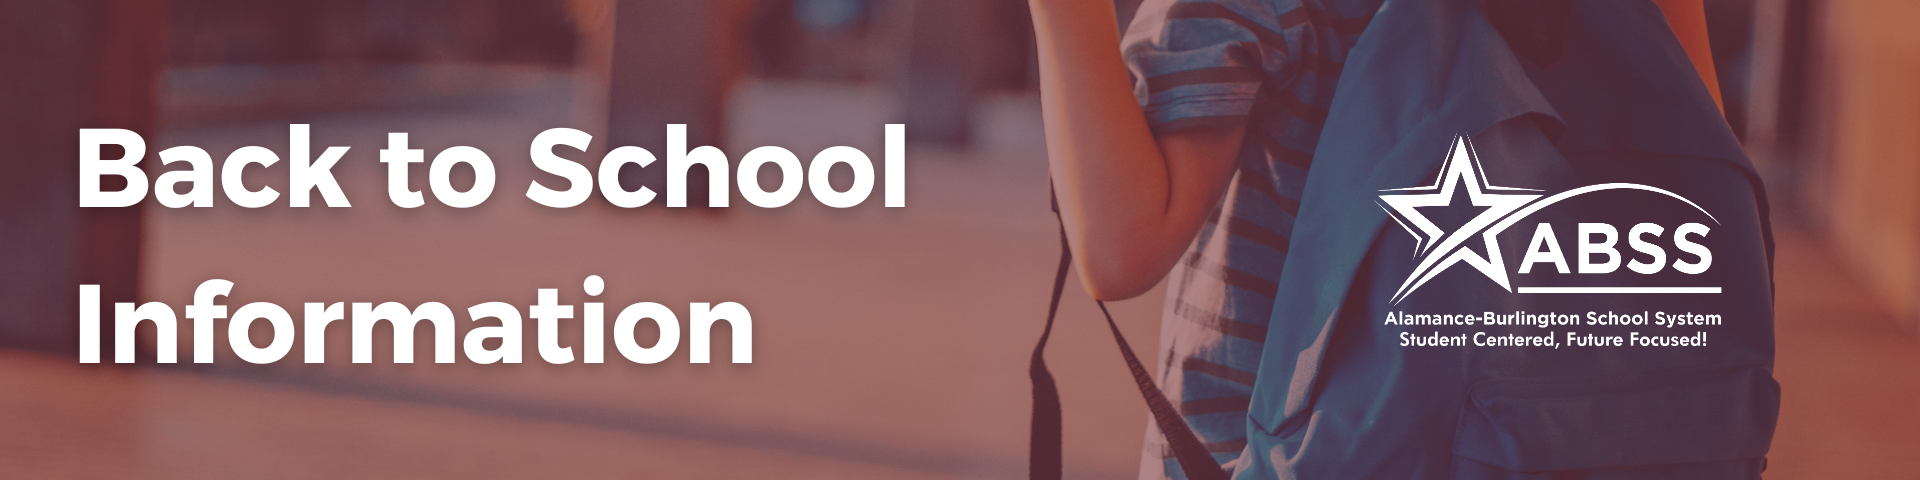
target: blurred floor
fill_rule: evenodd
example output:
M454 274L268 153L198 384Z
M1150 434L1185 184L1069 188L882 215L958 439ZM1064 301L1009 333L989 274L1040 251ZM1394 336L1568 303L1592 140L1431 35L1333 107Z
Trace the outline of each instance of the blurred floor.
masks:
M68 359L10 351L0 353L0 405L0 476L15 478L656 478L693 479L784 478L894 478L933 479L962 477L771 450L745 449L727 445L574 423L538 421L487 412L334 394L182 372L78 365Z
M804 200L783 209L733 208L721 216L593 206L551 211L521 196L536 172L526 165L526 145L539 130L568 125L566 80L479 109L346 112L176 126L156 147L197 144L217 157L248 143L283 150L287 123L313 123L313 146L352 146L336 173L354 209L151 209L145 296L179 307L202 279L223 278L237 282L229 306L247 302L438 301L459 308L484 301L532 304L535 288L559 288L565 305L585 302L577 283L587 274L606 276L608 306L657 301L683 313L687 301L739 301L754 311L755 364L690 365L683 352L658 365L610 364L543 366L529 336L523 365L355 365L347 363L345 328L328 335L330 364L253 366L226 356L209 368L134 369L76 365L68 358L5 352L0 361L0 471L42 476L173 478L271 477L539 477L572 471L583 477L708 478L1014 478L1024 475L1028 390L1025 369L1057 252L1032 99L1000 98L983 106L980 147L971 153L911 150L908 208L831 210ZM1920 344L1871 305L1807 236L1782 231L1779 258L1779 377L1787 395L1769 478L1874 478L1920 470L1920 412L1902 405L1920 393ZM1072 478L1132 477L1147 416L1089 301L1073 288L1049 356L1066 402L1066 461ZM761 145L781 145L806 158L824 146L846 144L877 154L880 128L895 110L880 90L820 84L748 84L735 97L731 156ZM501 175L493 197L479 208L399 210L385 199L382 165L374 162L388 132L404 132L429 154L452 145L473 145L491 154ZM1132 344L1155 346L1160 293L1115 305ZM249 174L252 187L281 184L285 163Z
M1920 469L1920 413L1911 403L1920 396L1920 341L1871 300L1869 295L1812 236L1801 232L1779 231L1775 281L1777 288L1776 314L1777 359L1776 376L1783 388L1782 410L1767 477L1780 479L1879 478L1913 478Z

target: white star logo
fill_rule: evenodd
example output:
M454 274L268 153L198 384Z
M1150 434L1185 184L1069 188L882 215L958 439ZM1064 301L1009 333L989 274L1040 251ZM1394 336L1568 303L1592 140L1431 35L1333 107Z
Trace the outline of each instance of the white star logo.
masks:
M1542 196L1538 194L1512 194L1491 192L1536 192L1540 190L1489 186L1466 135L1458 135L1453 143L1447 158L1433 185L1381 191L1403 193L1379 196L1382 207L1404 228L1418 240L1415 255L1421 260L1413 272L1394 295L1392 302L1397 303L1414 290L1456 263L1465 263L1474 267L1508 291L1512 291L1495 237L1501 229L1488 229L1497 221ZM1450 206L1456 188L1464 188L1471 206L1487 208L1453 232L1444 232L1416 208ZM1464 245L1478 234L1484 242L1487 255L1483 257Z

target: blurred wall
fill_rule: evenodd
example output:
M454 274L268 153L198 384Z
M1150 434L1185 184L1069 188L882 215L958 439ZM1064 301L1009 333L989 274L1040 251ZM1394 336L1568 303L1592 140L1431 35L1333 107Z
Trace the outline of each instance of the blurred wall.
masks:
M1816 18L1815 64L1810 66L1822 91L1819 133L1822 140L1811 149L1811 164L1806 172L1808 211L1816 226L1824 230L1829 244L1888 310L1912 322L1920 319L1920 30L1912 24L1920 15L1920 1L1824 1Z
M730 90L744 72L748 63L749 36L745 30L752 16L751 4L746 0L688 2L677 0L621 0L613 6L606 129L608 146L637 146L667 156L667 124L685 124L686 148L725 144L725 101ZM630 166L619 171L620 183L630 191L645 186L663 192L667 181L665 168L639 169ZM698 168L688 175L687 199L706 199L709 174L705 168ZM704 200L690 200L689 205L705 205Z
M121 0L57 1L0 1L0 65L9 66L0 77L0 213L0 346L64 352L78 351L78 284L101 284L101 303L134 301L141 245L142 217L140 207L79 209L77 130L84 128L116 128L137 131L155 147L155 84L166 48L165 2ZM102 190L115 192L126 185L110 177L102 182ZM125 154L116 148L103 151L102 158L119 158Z
M161 94L163 122L217 121L304 112L439 105L474 105L478 99L523 86L498 74L509 71L524 74L563 72L573 68L581 56L598 54L581 33L594 11L561 0L460 0L306 0L291 2L264 2L241 0L176 0L164 11L171 30Z
M176 32L169 53L172 65L327 63L417 63L421 62L526 63L570 68L574 59L576 36L574 26L564 12L565 4L557 1L490 0L441 1L437 0L342 0L275 2L244 0L174 0L169 16Z

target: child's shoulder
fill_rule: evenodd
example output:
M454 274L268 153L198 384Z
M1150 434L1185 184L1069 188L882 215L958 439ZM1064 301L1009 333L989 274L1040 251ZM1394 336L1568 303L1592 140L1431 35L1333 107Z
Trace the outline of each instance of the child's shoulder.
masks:
M1185 19L1211 19L1258 24L1276 31L1302 26L1321 27L1348 27L1357 21L1363 25L1383 4L1384 0L1149 0L1141 6L1132 28L1164 24Z

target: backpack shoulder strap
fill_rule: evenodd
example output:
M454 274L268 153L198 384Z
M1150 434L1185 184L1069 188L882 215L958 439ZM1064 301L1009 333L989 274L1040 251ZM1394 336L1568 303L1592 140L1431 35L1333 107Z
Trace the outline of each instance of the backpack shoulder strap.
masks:
M1032 354L1030 368L1033 402L1030 447L1029 477L1034 480L1059 480L1062 476L1062 424L1059 397L1055 383L1045 364L1044 351L1051 332L1072 262L1071 252L1062 224L1060 232L1061 253L1045 325ZM1110 328L1121 354L1153 416L1156 423L1165 436L1184 473L1190 480L1226 480L1229 476L1214 459L1155 383L1150 374L1132 350L1103 302L1096 301ZM1059 217L1057 198L1053 203L1053 212Z

